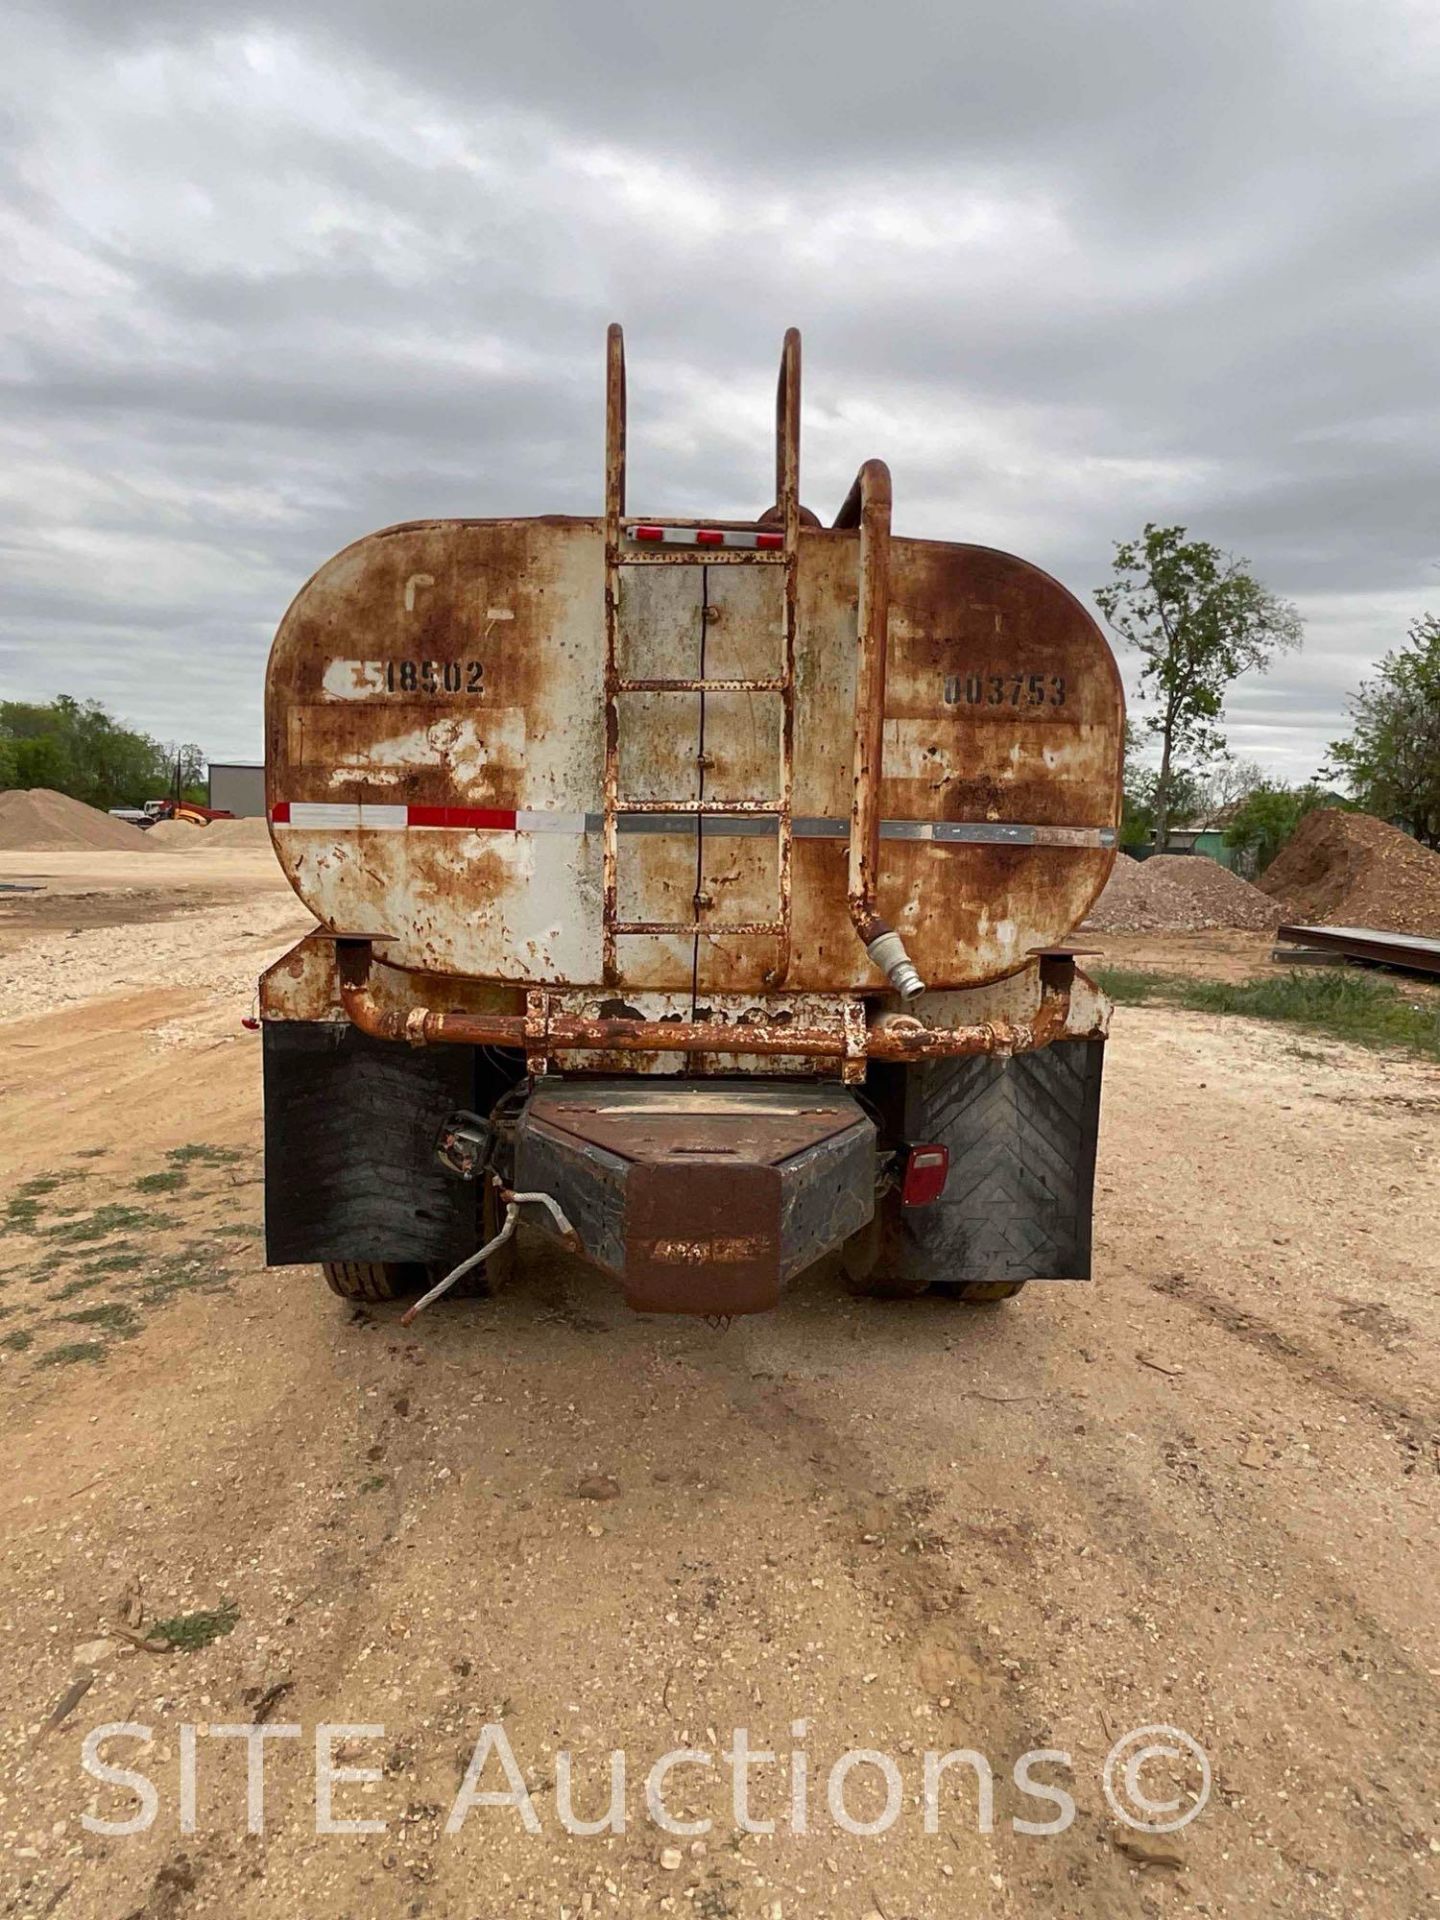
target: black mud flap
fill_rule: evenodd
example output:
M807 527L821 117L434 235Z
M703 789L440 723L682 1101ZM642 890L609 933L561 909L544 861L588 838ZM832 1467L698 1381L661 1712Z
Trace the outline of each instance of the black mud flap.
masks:
M891 1209L882 1263L896 1278L913 1284L1089 1279L1091 1270L1092 1210L1104 1045L1103 1036L1092 1036L1005 1058L983 1056L903 1068L901 1133L908 1142L936 1142L949 1147L950 1167L944 1193L933 1205Z
M267 1264L358 1261L453 1265L478 1246L477 1188L445 1172L436 1161L436 1138L442 1123L454 1110L473 1108L477 1099L475 1050L462 1046L421 1050L368 1037L350 1025L266 1023L263 1030L265 1133L265 1216Z
M776 1305L782 1284L864 1227L873 1214L876 1161L874 1125L845 1089L808 1083L632 1080L548 1083L530 1097L518 1128L516 1188L548 1192L561 1204L588 1258L621 1279L627 1303L638 1311L712 1315L750 1314Z

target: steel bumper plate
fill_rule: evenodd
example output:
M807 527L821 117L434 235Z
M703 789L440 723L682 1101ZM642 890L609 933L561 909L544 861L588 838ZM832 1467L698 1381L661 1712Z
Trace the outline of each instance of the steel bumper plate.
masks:
M563 1082L533 1094L518 1125L516 1187L552 1193L573 1223L588 1259L622 1279L627 1304L640 1311L732 1316L774 1306L783 1284L863 1227L874 1213L875 1129L851 1095L841 1089L803 1084L716 1081L699 1083Z

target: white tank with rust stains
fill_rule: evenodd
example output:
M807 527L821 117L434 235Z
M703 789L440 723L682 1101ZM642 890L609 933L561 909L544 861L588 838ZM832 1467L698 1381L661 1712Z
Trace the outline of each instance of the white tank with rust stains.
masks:
M367 536L325 564L283 618L266 676L267 798L277 855L300 897L328 930L371 938L386 964L436 974L519 983L599 987L606 979L605 817L607 650L605 531L599 518L412 523ZM858 533L804 528L793 558L739 547L684 564L619 565L615 627L615 886L609 910L613 986L702 994L882 991L885 985L856 936L846 903L856 665ZM1123 696L1116 664L1096 623L1062 586L1028 563L984 547L893 539L878 904L931 988L959 988L999 979L1072 931L1103 886L1113 862L1121 799ZM788 579L795 583L791 833L772 810L783 801ZM695 681L707 689L626 689L628 683ZM790 844L788 965L784 952L786 839Z

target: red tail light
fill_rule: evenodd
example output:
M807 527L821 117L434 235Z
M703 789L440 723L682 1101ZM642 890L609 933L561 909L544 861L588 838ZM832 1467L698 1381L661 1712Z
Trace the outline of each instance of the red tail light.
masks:
M783 547L784 535L778 532L762 532L757 533L756 540L756 545L758 549L774 550Z
M697 545L710 546L720 546L724 544L724 534L722 530L712 529L698 529L695 536Z
M932 1204L941 1197L947 1180L949 1167L949 1152L947 1147L935 1143L912 1146L907 1158L901 1192L902 1204L908 1207Z

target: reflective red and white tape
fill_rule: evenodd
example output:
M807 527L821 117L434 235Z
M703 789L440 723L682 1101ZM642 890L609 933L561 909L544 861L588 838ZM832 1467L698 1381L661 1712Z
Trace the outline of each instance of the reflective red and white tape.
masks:
M599 834L605 829L603 813L356 802L277 802L269 812L274 827L328 832L448 829L572 835ZM885 820L881 825L882 838L960 844L1109 848L1117 844L1114 828L1035 825L1018 823ZM778 831L775 817L739 814L703 816L706 837L771 837ZM622 812L616 824L622 834L692 832L701 817L687 813L630 815ZM849 821L832 817L797 816L792 825L796 839L848 839Z
M784 549L784 532L767 530L744 530L699 527L682 527L657 524L633 524L626 530L630 541L645 545L667 545L691 547L775 551Z

